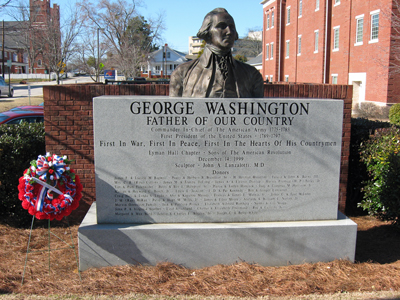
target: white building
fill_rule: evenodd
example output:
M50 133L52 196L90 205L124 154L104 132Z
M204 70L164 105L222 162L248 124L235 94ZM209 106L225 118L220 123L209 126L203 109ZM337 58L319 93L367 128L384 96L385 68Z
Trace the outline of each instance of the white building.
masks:
M142 67L141 74L142 77L155 78L165 78L170 77L171 73L177 68L177 66L187 61L185 57L185 53L180 52L173 49L169 48L167 44L160 49L153 52L148 56L148 60L147 67Z
M202 41L204 41L196 36L190 36L189 39L189 55L192 56L192 55L197 56L201 49Z

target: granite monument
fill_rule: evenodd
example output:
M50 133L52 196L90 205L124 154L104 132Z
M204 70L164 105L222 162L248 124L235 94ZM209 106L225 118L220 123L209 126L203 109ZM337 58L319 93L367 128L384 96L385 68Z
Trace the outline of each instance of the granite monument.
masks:
M78 230L80 269L127 264L154 264L167 261L193 268L244 261L271 266L343 259L354 260L357 225L337 211L338 202L343 114L343 102L339 100L299 99L263 99L263 82L260 73L254 68L233 59L230 50L238 36L233 19L226 10L218 8L206 15L198 35L206 41L204 52L200 58L179 66L171 76L170 97L148 96L104 96L93 100L96 189L96 199Z
M84 270L90 267L130 264L156 264L165 260L193 268L221 264L228 264L242 260L267 265L281 265L333 260L337 258L354 260L356 232L357 225L337 211L339 183L343 104L341 100L295 99L256 99L179 98L144 96L102 96L94 99L94 134L96 186L96 200L79 229L80 269Z

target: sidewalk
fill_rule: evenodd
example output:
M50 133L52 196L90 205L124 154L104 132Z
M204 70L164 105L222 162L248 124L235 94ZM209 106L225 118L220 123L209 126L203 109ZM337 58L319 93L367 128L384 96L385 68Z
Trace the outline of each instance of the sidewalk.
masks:
M89 77L91 76L78 76L80 77L75 77L64 79L60 79L60 85L67 84L74 84L95 82ZM46 81L30 82L26 84L12 84L13 87L24 87L29 85L32 86L41 86L56 85L58 81L52 80L54 81Z

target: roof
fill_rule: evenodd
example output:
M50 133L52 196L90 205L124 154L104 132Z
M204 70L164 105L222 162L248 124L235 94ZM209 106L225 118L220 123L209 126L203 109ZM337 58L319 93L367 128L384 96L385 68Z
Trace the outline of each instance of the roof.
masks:
M186 61L186 57L185 59L186 54L182 52L175 50L167 46L167 52L170 52L174 54L175 58L176 59L166 59L169 61L178 61L178 60L182 61ZM161 47L160 49L153 52L149 54L149 60L158 61L162 61L163 59L163 55L161 54L165 51L165 47Z
M259 54L259 55L252 59L248 61L247 60L247 64L251 65L253 66L262 64L262 53Z
M4 44L5 48L17 49L26 48L26 45L25 34L29 31L27 30L28 22L18 21L7 21L9 22L4 22ZM2 26L0 26L0 29L2 29ZM2 44L0 40L0 45Z

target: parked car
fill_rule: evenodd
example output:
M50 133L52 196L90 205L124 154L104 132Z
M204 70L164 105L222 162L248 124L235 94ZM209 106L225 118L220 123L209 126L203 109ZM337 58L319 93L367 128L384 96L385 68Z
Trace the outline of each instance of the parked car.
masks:
M42 110L42 112L44 108L43 103L39 105L32 105L20 106L10 109L10 111L28 110Z
M13 87L8 85L5 80L1 75L0 77L0 96L4 96L5 95L9 97L13 97L14 93L14 91Z
M29 110L25 109L13 110L13 109L8 111L2 112L0 112L0 124L20 124L24 122L33 123L43 123L44 121L44 114L43 110Z

